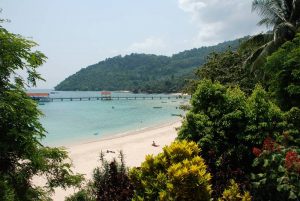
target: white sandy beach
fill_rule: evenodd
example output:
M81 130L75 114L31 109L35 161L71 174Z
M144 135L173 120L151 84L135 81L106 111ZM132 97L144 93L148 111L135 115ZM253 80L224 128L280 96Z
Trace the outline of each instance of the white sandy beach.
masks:
M86 142L81 144L71 145L67 146L66 148L69 153L69 156L72 160L74 168L74 172L85 174L87 179L91 178L93 169L99 165L99 154L101 150L106 154L106 158L109 159L118 156L118 151L122 150L125 155L125 159L126 165L130 167L139 166L143 162L146 155L151 154L155 155L162 151L162 147L171 143L177 136L175 128L180 127L181 121L170 123L159 126L156 127L134 132L126 135L127 136L117 136L111 139L105 139L93 142ZM63 201L65 196L73 193L75 189L69 189L65 191L61 189L58 189L53 197L54 201ZM160 147L155 147L151 146L153 140ZM105 153L107 150L116 152L114 153Z

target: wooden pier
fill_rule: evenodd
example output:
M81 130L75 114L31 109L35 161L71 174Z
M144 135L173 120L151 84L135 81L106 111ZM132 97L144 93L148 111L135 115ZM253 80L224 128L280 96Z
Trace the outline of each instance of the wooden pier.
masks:
M26 94L32 98L32 99L37 101L40 102L69 101L95 101L99 100L103 101L122 100L152 100L163 99L168 100L172 99L174 101L177 99L190 99L190 96L186 95L152 95L154 96L149 95L145 96L141 95L133 96L135 95L129 96L111 96L111 92L103 92L102 91L101 96L87 97L86 96L82 97L60 97L52 96L48 93L28 93Z
M47 97L47 102L68 101L104 101L121 100L154 100L161 99L168 100L184 99L190 99L190 96L113 96L109 97Z

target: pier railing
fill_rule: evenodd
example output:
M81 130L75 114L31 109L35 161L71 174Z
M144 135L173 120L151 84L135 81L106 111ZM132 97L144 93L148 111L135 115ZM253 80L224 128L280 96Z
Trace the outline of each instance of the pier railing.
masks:
M185 96L121 96L103 97L32 97L33 99L38 101L41 102L45 102L64 101L95 101L100 100L104 101L117 100L144 100L171 99L190 99L190 96L189 96L183 95Z

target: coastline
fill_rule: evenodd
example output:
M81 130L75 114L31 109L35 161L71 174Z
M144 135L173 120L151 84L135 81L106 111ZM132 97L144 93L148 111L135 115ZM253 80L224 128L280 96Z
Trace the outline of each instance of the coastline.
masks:
M84 174L86 179L91 179L92 175L93 169L100 165L99 158L101 150L105 153L105 158L109 160L118 157L118 153L121 149L125 156L125 162L127 167L132 167L139 166L144 160L146 155L151 154L156 155L161 152L163 147L169 144L176 139L177 133L176 128L181 127L181 118L179 120L142 129L114 135L110 137L92 141L84 141L80 143L70 144L64 147L68 152L73 164L73 172ZM75 192L75 189L69 189L65 190L61 189L56 189L56 191L52 198L57 201L64 200L65 197ZM153 140L160 147L155 147L151 146ZM108 150L113 152L106 153ZM37 181L39 184L41 181Z
M65 145L55 144L49 146L53 147L58 147L63 148L68 150L69 148L74 147L78 145L80 145L94 143L101 141L109 141L115 139L121 138L134 135L138 135L141 133L142 133L170 126L179 122L181 122L182 118L179 118L175 120L170 120L163 123L155 124L153 124L149 126L141 127L143 128L134 129L122 132L110 133L104 135L98 138L93 138L79 139L71 142L67 142L63 144Z

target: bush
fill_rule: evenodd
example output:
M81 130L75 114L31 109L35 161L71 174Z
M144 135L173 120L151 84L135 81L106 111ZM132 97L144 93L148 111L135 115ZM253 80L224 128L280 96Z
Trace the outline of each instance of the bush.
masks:
M249 192L245 192L244 194L241 194L238 184L233 180L230 180L230 185L226 188L222 194L222 197L217 200L220 201L251 201L251 197Z
M268 95L261 86L257 85L248 99L245 94L237 87L233 88L224 86L218 83L214 83L208 80L202 80L192 98L191 103L192 109L188 112L181 128L178 134L178 139L182 140L185 139L197 142L202 149L202 155L208 165L209 170L213 176L212 180L214 192L214 197L219 197L231 178L235 179L239 183L243 189L250 187L250 173L253 171L251 166L254 160L254 156L251 151L253 147L261 145L262 141L268 136L276 138L280 137L287 127L287 123L284 119L284 113L273 103L269 99Z
M124 201L131 200L133 193L133 187L127 173L127 170L125 166L124 157L122 152L120 152L120 163L116 161L115 157L110 163L104 159L104 155L102 152L100 156L100 160L102 163L102 167L95 169L93 179L94 192L96 196L96 200L111 201L111 200L118 201Z
M191 200L195 201L210 200L211 190L210 181L211 177L207 170L203 159L199 156L200 150L197 145L193 142L182 141L182 142L175 141L169 146L163 147L163 153L161 153L156 156L148 155L140 168L133 168L130 172L130 177L134 183L135 193L133 200Z
M74 194L66 198L65 201L94 201L96 200L95 197L94 197L92 192L89 192L88 188L84 189L82 189L77 192Z
M300 184L299 180L300 172L300 151L299 147L294 147L290 146L286 147L276 142L270 138L266 138L263 143L261 148L254 147L253 152L257 157L254 161L253 165L256 169L256 173L251 175L253 181L252 186L254 190L255 198L257 200L272 200L276 201L287 200L297 200L300 196Z
M129 178L128 174L128 170L125 165L123 152L120 152L119 158L121 159L119 163L115 158L111 161L106 160L103 152L101 150L100 159L101 163L101 167L95 168L93 175L93 180L89 181L87 185L78 192L71 196L66 199L66 201L128 201L132 199L133 193L133 187Z
M277 102L283 110L288 110L293 107L300 107L300 53L300 33L291 41L289 41L284 44L275 52L268 58L264 69L265 69L267 79L266 80L268 89Z

